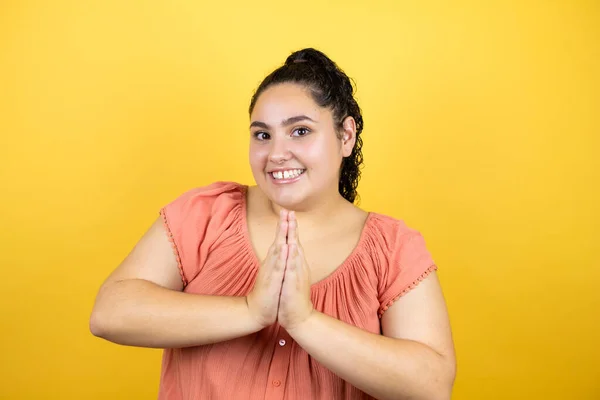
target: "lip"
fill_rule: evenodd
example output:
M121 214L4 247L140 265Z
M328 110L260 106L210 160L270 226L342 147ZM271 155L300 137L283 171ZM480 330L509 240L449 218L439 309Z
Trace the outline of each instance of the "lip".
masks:
M269 173L281 171L289 171L298 169L302 170L306 170L303 168L299 168L301 167L295 168L288 167L284 168L276 168L268 170L267 173Z
M278 185L282 185L294 183L298 181L303 176L306 171L306 170L301 168L297 168L298 169L302 169L303 173L293 178L276 179L272 176L272 172L291 170L296 169L296 168L281 168L279 169L275 169L268 172L267 171L268 178L273 184Z

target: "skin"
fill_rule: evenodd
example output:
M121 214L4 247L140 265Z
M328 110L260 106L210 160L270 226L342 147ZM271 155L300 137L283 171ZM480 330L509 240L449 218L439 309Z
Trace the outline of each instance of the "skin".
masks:
M177 348L214 343L254 333L276 322L280 324L305 351L338 376L378 399L449 399L455 375L455 359L449 321L439 281L434 273L388 308L381 319L382 335L373 334L316 311L310 300L311 285L329 275L351 251L364 224L365 213L341 197L338 191L339 167L343 157L350 155L356 139L356 128L353 118L347 117L338 129L334 124L331 110L318 107L304 87L293 84L280 84L269 88L260 95L251 116L250 165L257 184L248 191L248 228L257 255L262 261L253 290L245 297L191 295L184 292L176 260L161 218L157 219L124 260L111 274L100 288L90 320L92 334L120 344L161 348ZM280 169L303 169L304 174L284 184L274 181L268 173Z
M343 219L357 221L351 229L359 233L366 217L364 212L353 206L340 195L338 189L339 171L342 160L351 154L356 138L356 126L352 117L345 118L341 130L336 129L331 110L317 106L304 86L295 84L280 84L269 87L258 98L251 116L250 131L249 161L257 186L254 190L256 202L267 205L262 208L249 206L250 212L261 216L266 225L273 225L273 216L279 215L278 225L284 232L285 242L281 242L272 250L286 262L284 267L287 280L282 279L281 294L277 321L288 330L302 317L307 317L313 307L308 299L311 282L310 275L301 275L309 280L303 285L304 295L300 300L289 285L299 283L288 278L308 268L303 247L299 242L298 231L298 219L302 220L313 238L318 235L320 244L332 237L327 230L327 225L334 226L339 222L331 219ZM270 174L274 171L287 171L299 169L304 171L300 176L292 180L275 180ZM261 236L256 234L255 248L260 248ZM302 302L305 307L298 309L296 301ZM324 276L333 271L321 271ZM315 249L314 253L322 254L323 252ZM331 262L334 267L341 263ZM253 293L250 297L252 303Z
M338 214L348 218L352 212L338 192L339 168L342 159L350 154L356 138L355 124L351 117L343 121L341 133L336 130L331 111L318 106L304 87L294 84L279 84L261 93L251 117L251 129L250 162L255 179L273 211L279 211L279 227L287 228L286 242L279 245L281 260L286 259L276 321L312 356L342 378L378 398L445 399L450 397L455 374L455 358L448 317L438 277L433 273L414 289L391 306L382 318L383 335L374 335L316 311L310 300L311 270L299 237L299 220L305 221L315 235L316 228L328 229L315 221L327 221L327 215ZM306 171L294 183L278 184L268 173L278 168L302 169ZM297 115L309 117L298 120Z
M276 320L305 351L337 375L377 399L450 399L455 375L455 358L446 308L438 279L433 273L415 288L395 302L382 317L382 335L370 333L315 310L310 300L311 270L304 256L304 251L299 239L299 228L293 211L281 210L279 228L287 228L286 241L280 244L280 260L285 260Z
M337 207L345 207L347 202L338 194L339 168L343 159L351 154L356 138L356 127L353 118L349 117L343 121L342 139L338 139L339 133L335 127L331 111L320 107L314 102L305 88L294 84L280 84L269 88L263 92L257 101L251 116L249 156L250 165L257 185L271 203L276 213L282 208L303 212L308 216L315 218L318 213L322 215ZM305 173L294 184L278 184L269 176L269 172L279 169L297 169L304 169Z

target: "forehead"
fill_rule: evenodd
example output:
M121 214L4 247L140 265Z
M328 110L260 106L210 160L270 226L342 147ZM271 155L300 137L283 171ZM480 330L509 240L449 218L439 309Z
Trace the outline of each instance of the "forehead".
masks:
M305 115L319 121L328 110L319 106L312 98L308 89L301 85L290 83L282 83L270 87L261 93L256 103L251 117L252 119L267 122L277 121L297 115Z

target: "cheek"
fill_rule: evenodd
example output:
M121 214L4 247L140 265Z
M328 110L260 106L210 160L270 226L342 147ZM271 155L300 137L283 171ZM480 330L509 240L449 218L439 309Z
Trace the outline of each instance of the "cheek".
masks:
M298 154L313 163L315 167L322 166L320 167L328 168L333 165L337 165L341 159L339 147L336 142L328 140L316 140L306 144L300 149L298 149Z
M315 141L306 141L302 143L296 143L292 150L295 158L306 168L310 170L318 170L323 168L323 163L327 161L324 160L325 156L321 145Z
M255 144L251 144L249 148L249 160L252 167L260 167L264 165L268 157L269 150L268 150L267 146L263 146Z

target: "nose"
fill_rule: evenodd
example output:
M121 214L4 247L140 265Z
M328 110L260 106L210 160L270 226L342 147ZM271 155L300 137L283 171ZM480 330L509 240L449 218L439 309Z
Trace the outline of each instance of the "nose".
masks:
M283 138L273 138L271 141L271 147L269 155L269 160L273 163L278 164L282 164L292 158L292 154L290 150L288 141Z

